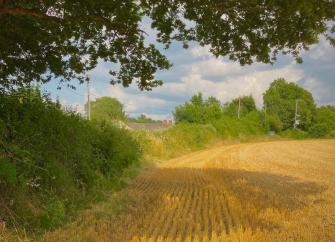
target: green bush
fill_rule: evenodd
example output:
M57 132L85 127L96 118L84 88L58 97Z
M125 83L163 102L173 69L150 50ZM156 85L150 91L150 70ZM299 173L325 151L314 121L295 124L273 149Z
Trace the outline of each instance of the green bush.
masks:
M58 104L51 101L48 96L41 94L38 89L18 89L18 90L0 95L0 193L3 201L12 211L0 209L0 217L6 220L9 225L20 223L28 230L36 230L53 228L59 225L63 219L78 208L83 206L107 189L115 187L124 169L138 162L141 155L141 151L139 145L128 131L104 124L90 122L73 113L63 111ZM40 222L34 223L35 228L29 221L36 221L36 218L41 218ZM54 200L59 202L49 203ZM18 221L13 221L16 217Z
M302 130L296 129L289 129L284 131L283 131L279 133L280 135L281 136L286 138L295 139L305 139L309 137L309 136L308 132Z
M65 218L65 209L63 203L57 200L53 202L49 203L43 213L41 214L40 219L41 227L48 229L56 228L57 226L61 225Z
M17 181L16 174L16 168L14 164L5 159L1 158L0 159L0 181L4 182L9 185L15 185Z
M208 99L203 99L202 93L198 93L197 95L193 95L190 101L176 107L174 113L173 112L174 117L177 122L185 122L206 124L210 119L216 119L222 117L222 109L220 101L214 97L208 97Z
M257 110L254 98L250 95L251 96L241 96L232 100L231 102L226 103L224 107L223 108L223 113L228 116L235 117L239 116L238 115L238 110L240 106L240 117L242 117L248 114L249 113Z
M309 132L311 136L316 138L327 137L335 137L334 132L335 134L335 108L332 106L323 106L318 108L317 109L317 110L315 118L313 124L309 130Z
M317 138L323 137L327 136L330 132L330 129L328 125L324 123L316 123L310 128L309 133L312 137Z
M306 131L311 127L316 111L316 105L312 93L306 90L294 83L286 82L286 80L282 78L273 81L267 91L263 95L263 99L265 107L266 106L268 114L276 115L281 121L284 129L288 129L292 128L296 111L296 107L298 108L299 120L299 128Z
M157 132L139 131L135 132L136 137L142 144L145 153L149 159L169 159L185 153L203 148L219 140L226 139L242 139L265 135L266 134L266 130L263 125L263 118L261 113L257 111L254 111L247 114L240 119L235 118L228 116L224 116L218 119L212 119L206 124L202 124L191 122L179 122L174 126L163 131Z
M266 115L266 121L267 129L270 131L280 132L283 128L283 124L277 115Z
M212 125L207 125L184 122L181 122L168 129L161 131L157 132L143 131L138 131L134 132L134 134L142 145L144 152L148 157L148 159L157 159L159 160L172 158L186 153L191 151L196 150L203 148L212 143L217 139L217 135L216 130Z
M235 118L228 116L224 116L220 119L210 121L216 129L219 135L224 138L239 138L251 136L261 135L265 134L265 130L262 123L262 117L259 111L254 111L247 114L240 119Z

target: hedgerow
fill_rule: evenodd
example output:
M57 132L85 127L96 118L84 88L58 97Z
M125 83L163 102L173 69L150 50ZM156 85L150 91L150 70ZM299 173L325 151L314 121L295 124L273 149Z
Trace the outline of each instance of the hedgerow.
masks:
M52 101L47 95L43 94L37 89L18 89L8 93L1 93L0 99L0 220L4 220L10 226L19 226L34 232L57 227L75 211L89 202L102 196L104 191L116 188L118 184L123 171L130 166L138 163L141 155L141 150L138 144L128 131L111 126L107 124L90 122L72 112L62 110L59 104Z

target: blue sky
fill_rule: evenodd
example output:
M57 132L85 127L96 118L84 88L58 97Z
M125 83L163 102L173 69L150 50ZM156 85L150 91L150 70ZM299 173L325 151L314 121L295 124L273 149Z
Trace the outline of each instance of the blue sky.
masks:
M111 66L109 63L100 63L91 73L91 91L93 99L103 96L115 97L124 104L126 112L131 116L137 116L143 113L155 119L164 119L170 117L176 105L184 103L194 94L202 92L205 97L214 96L224 103L240 95L253 95L259 108L262 104L262 94L273 80L282 77L288 81L296 83L310 91L311 91L318 105L335 105L335 49L322 37L318 44L311 46L310 51L302 53L304 64L296 64L291 56L280 56L274 65L255 63L250 66L242 66L225 58L216 58L211 55L206 47L201 47L194 42L189 49L183 49L180 44L174 44L167 50L161 50L173 64L172 68L166 71L157 73L157 78L164 80L164 85L151 91L141 91L134 85L124 89L121 85L109 85L110 78L108 72ZM86 100L86 85L78 85L74 80L73 84L78 88L74 91L64 85L61 90L57 90L58 82L54 81L46 85L41 86L54 98L58 97L64 106L69 106L83 113L83 107Z

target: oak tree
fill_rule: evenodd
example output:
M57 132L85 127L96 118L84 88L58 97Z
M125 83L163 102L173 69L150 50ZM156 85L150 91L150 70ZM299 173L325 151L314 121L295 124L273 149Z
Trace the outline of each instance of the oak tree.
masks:
M316 105L313 97L311 93L294 83L286 82L287 81L282 78L275 80L271 83L269 88L263 95L264 105L266 105L266 109L268 114L273 115L278 117L282 123L284 129L292 128L295 120L295 115L297 112L297 118L299 121L298 127L304 130L308 130L311 126L315 117L316 113Z
M167 47L174 41L181 41L186 48L190 42L195 41L202 46L209 46L211 52L216 56L227 56L232 60L248 65L255 61L267 63L274 62L278 53L291 54L300 63L299 52L318 41L320 34L326 35L329 40L334 43L329 33L334 30L334 1L322 0L164 0L0 0L0 89L4 89L27 84L34 80L41 82L47 82L54 79L64 82L77 79L81 82L85 81L87 71L95 68L99 61L105 61L113 64L110 70L112 84L122 83L125 87L136 81L140 89L149 90L163 83L155 78L155 73L159 70L167 69L172 65L155 45L146 41L146 34L143 30L143 19L148 16L151 20L151 27L157 31L157 42Z

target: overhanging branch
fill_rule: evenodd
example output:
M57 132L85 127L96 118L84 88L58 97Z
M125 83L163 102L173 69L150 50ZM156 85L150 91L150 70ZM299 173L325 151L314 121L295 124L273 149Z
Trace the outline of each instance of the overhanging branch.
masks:
M130 30L129 28L125 28L123 29L119 27L120 23L116 21L112 21L105 17L96 15L78 16L69 16L59 17L57 16L49 15L38 10L33 9L17 8L0 8L0 16L2 15L25 16L29 16L43 19L56 22L78 21L85 20L94 20L94 21L102 23L104 25L109 29L116 30L120 32L124 32L126 33ZM146 34L143 30L139 29L135 29L136 32L140 32Z

